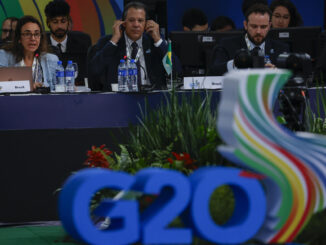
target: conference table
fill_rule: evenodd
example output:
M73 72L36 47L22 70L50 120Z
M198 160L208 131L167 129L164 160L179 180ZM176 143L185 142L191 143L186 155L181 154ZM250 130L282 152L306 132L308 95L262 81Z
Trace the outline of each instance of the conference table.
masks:
M1 198L0 223L13 222L22 222L48 220L57 220L57 204L58 192L56 191L73 172L85 167L83 164L87 158L86 153L92 145L99 146L105 143L111 151L118 151L118 143L126 143L128 139L128 125L137 124L146 103L153 110L168 98L169 92L165 91L155 91L147 93L94 93L62 94L24 94L0 95L0 150L1 154L0 175L0 194ZM216 91L213 96L214 103L218 103L220 92ZM178 97L182 94L191 94L191 92L178 92Z
M128 125L137 123L147 103L153 110L168 98L170 91L156 91L147 93L99 93L57 94L13 94L0 96L0 149L1 153L0 176L0 194L1 198L0 223L58 220L57 209L58 192L56 191L73 172L85 167L83 164L87 158L86 153L92 145L99 146L105 143L111 151L118 151L118 143L126 143L128 139ZM212 91L212 105L217 105L222 91ZM191 95L192 91L177 91L178 98L183 94ZM204 95L206 91L199 91Z

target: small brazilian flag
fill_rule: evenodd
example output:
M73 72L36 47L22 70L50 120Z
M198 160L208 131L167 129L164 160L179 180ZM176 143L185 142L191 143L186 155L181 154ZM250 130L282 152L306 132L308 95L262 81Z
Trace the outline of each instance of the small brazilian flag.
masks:
M168 46L168 50L166 54L163 58L162 63L163 61L163 65L168 75L170 75L172 71L172 53L171 42L169 39Z

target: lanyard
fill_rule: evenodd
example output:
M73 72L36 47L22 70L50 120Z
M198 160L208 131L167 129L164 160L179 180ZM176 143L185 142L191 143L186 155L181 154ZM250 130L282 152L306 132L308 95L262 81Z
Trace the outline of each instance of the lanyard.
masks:
M246 45L249 51L250 51L255 47L257 46L252 47L251 42L249 40L247 32L245 35L245 39ZM259 46L261 51L263 55L265 52L265 48L263 44L263 47L260 47L261 45Z
M250 52L251 48L251 47L247 33L245 35L245 40L247 47Z

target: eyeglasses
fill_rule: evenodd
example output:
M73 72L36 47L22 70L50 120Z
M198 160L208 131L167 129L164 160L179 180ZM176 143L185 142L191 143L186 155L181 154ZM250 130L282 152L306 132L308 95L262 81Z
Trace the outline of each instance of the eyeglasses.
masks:
M14 30L10 29L2 29L1 32L6 33L10 33Z
M281 18L285 20L287 20L291 17L288 15L283 15L283 16L279 14L273 14L273 16L277 19L281 19Z
M36 39L40 39L41 35L41 33L39 32L33 33L29 32L25 32L20 34L22 35L22 36L26 38L31 39L33 37Z

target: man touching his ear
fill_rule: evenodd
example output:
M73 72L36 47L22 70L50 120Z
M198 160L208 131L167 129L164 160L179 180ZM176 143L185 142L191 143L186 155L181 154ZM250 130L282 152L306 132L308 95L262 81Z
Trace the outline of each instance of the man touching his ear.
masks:
M117 83L117 69L121 59L125 57L129 60L134 59L137 65L139 77L139 84L140 88L163 89L166 87L166 78L162 60L167 51L168 46L166 41L162 39L159 30L159 25L152 20L147 20L147 14L145 5L138 2L131 2L125 6L123 13L123 19L114 22L112 35L105 36L99 40L96 46L97 51L90 61L89 68L89 72L94 75L105 73L106 78L102 86L104 90L111 90L111 83ZM177 65L179 72L181 66Z

